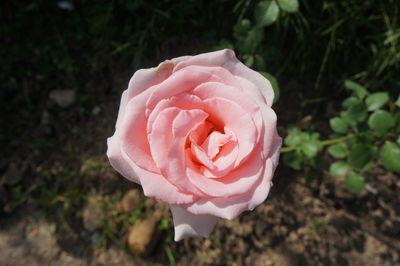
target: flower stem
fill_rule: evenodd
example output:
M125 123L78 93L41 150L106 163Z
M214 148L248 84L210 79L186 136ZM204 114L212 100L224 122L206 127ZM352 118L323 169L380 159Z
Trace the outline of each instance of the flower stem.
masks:
M344 142L355 137L355 135L351 134L349 135L333 139L329 139L327 140L321 141L322 146L325 146L334 144ZM285 147L281 148L281 153L289 152L295 150L301 146L295 145L297 146L293 146Z

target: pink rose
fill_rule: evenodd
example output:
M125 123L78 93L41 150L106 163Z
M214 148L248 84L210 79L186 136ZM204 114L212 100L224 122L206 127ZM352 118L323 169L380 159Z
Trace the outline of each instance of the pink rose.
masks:
M232 50L222 50L193 56L186 56L164 61L156 68L138 70L131 79L127 90L123 91L114 135L108 139L108 148L107 155L113 167L126 178L141 185L146 196L155 198L171 205L175 229L175 241L189 236L209 236L218 218L233 219L244 211L253 209L265 200L272 184L271 180L279 159L281 140L276 131L276 115L271 108L274 95L273 90L268 80L239 61Z

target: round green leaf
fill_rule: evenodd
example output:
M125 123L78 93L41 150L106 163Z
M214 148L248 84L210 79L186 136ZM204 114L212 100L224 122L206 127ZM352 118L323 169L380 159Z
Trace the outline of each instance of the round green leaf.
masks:
M345 158L347 154L346 144L342 143L338 143L340 144L331 145L328 149L328 152L335 158L339 159L341 158Z
M330 125L333 130L338 133L346 133L348 128L348 124L342 119L337 117L330 119Z
M329 171L330 175L335 176L333 177L338 177L345 176L349 170L350 168L350 167L347 162L341 161L337 161L332 164L331 165Z
M354 97L350 97L344 100L342 105L345 107L350 107L354 105L360 104L361 102L360 100Z
M386 141L384 145L382 147L380 153L380 159L384 167L388 170L400 173L400 145L393 142L387 141Z
M319 144L316 142L305 142L301 144L301 149L305 155L309 158L316 156L319 150Z
M386 104L389 99L389 97L388 93L384 92L378 92L376 93L370 94L366 99L366 104L369 111L373 111L378 109L384 105Z
M345 87L352 90L358 98L362 99L363 98L367 95L368 92L367 92L366 88L355 82L354 81L346 80L345 83Z
M368 126L373 130L380 136L382 136L386 134L388 130L394 127L395 125L395 121L392 115L388 112L384 110L377 110L369 117L368 122Z
M362 143L356 143L351 147L349 157L349 161L350 165L358 169L364 169L362 168L371 161L374 157L376 152L376 148L374 146Z
M263 76L269 80L273 89L275 95L274 98L274 104L279 99L280 95L280 90L277 79L275 77L268 73L264 72L260 72Z
M298 0L278 0L278 3L279 5L284 11L292 13L297 11L299 6Z
M288 134L288 135L284 140L284 144L287 146L295 146L299 145L302 141L302 133L299 128L294 127L294 128L289 129Z
M396 101L395 104L396 106L400 107L400 96L399 96Z
M346 180L346 185L348 190L354 193L357 193L363 190L365 185L364 177L354 172L351 172L348 176Z
M254 16L258 26L263 27L273 24L277 19L279 14L279 8L276 2L270 0L267 0L259 2L256 8Z

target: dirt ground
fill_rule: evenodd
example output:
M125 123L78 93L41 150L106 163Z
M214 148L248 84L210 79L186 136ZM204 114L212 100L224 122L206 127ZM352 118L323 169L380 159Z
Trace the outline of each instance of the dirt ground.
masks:
M106 148L106 138L112 135L119 102L119 96L131 73L119 75L110 85L113 89L105 90L100 87L90 92L98 98L87 105L91 108L82 115L78 99L71 107L61 108L48 99L43 100L41 107L35 111L40 119L29 123L22 135L38 145L24 147L22 141L10 140L9 150L15 148L14 156L2 160L0 190L0 265L170 265L286 265L380 265L389 266L400 265L400 179L398 175L387 173L377 163L367 176L367 190L357 195L346 192L343 181L329 177L323 166L314 182L306 185L304 176L279 165L274 178L274 186L267 200L253 211L242 214L238 220L220 220L209 239L186 239L177 243L172 241L173 231L171 216L166 205L150 200L145 200L139 187L125 180L110 167L105 156ZM151 234L142 236L145 242L151 239L152 245L144 246L142 255L135 254L126 242L133 227L141 221L155 217ZM289 101L289 97L276 105L281 131L287 124L297 122L293 115L285 113L285 101ZM123 199L128 191L137 196L124 207ZM13 177L15 182L5 181L7 175ZM280 97L285 98L285 89Z

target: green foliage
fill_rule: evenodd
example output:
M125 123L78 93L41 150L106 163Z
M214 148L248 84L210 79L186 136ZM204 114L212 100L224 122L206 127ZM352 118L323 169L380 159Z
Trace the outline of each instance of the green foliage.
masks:
M389 171L400 172L400 139L398 130L400 123L400 112L387 92L381 92L369 93L365 87L355 82L346 80L344 85L353 93L343 101L342 106L344 110L340 112L340 117L335 117L329 120L334 138L322 141L318 140L318 133L310 131L305 133L298 128L290 128L284 142L287 147L282 148L282 152L288 152L283 155L283 162L290 167L297 170L305 169L308 180L310 171L309 167L316 168L315 158L323 146L328 146L327 150L334 160L329 169L329 174L334 177L340 177L345 179L345 183L348 190L354 193L360 192L365 187L365 179L361 173L367 172L372 166L378 155L383 166Z
M271 0L266 0L259 2L255 10L254 17L256 22L259 27L263 27L268 26L274 23L277 19L279 15L279 7L275 1Z
M281 9L285 11L290 13L297 12L299 7L299 5L298 0L277 0L278 3Z
M364 177L354 172L352 172L347 176L346 181L346 185L349 191L355 193L357 193L363 190L365 185Z
M388 141L385 142L380 152L380 159L385 168L391 171L395 172L400 173L400 148L399 141L398 139L398 143L396 143Z

